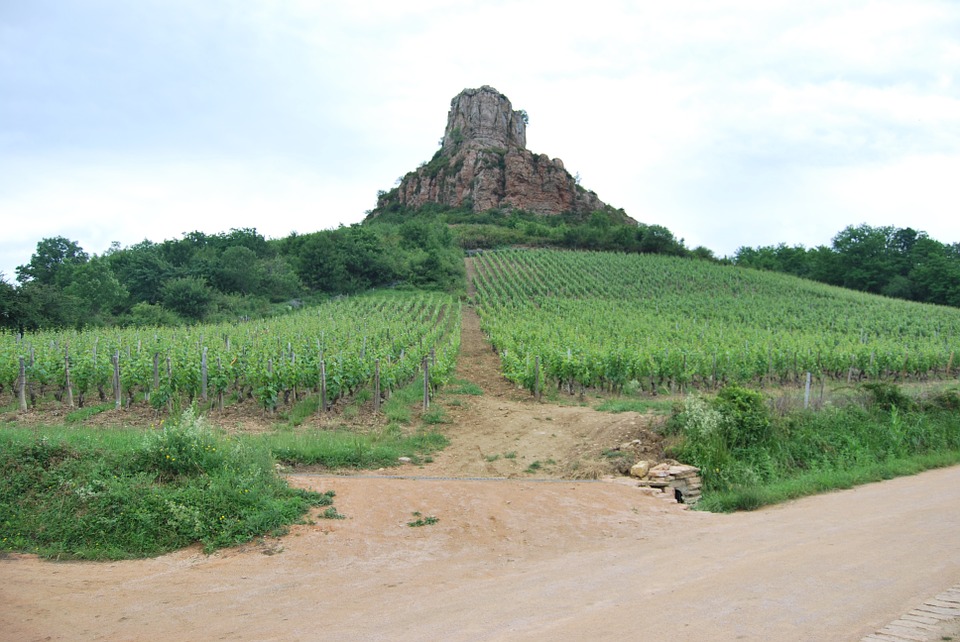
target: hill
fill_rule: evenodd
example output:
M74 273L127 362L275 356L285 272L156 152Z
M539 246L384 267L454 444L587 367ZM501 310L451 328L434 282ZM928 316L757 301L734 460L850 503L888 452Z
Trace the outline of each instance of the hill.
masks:
M636 223L628 215L603 203L595 193L580 186L579 181L566 170L561 160L526 150L526 129L529 117L524 110L514 110L508 97L489 86L485 85L477 89L465 89L452 99L441 146L430 161L403 176L395 189L379 194L377 208L370 213L370 218L386 212L418 209L428 204L461 209L476 213L492 210L520 210L542 215L572 214L584 218L597 210L615 214L620 223Z

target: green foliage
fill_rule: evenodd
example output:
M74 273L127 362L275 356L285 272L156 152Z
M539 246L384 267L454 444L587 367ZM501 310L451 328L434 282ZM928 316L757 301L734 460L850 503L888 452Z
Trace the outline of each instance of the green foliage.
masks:
M921 401L921 407L926 410L960 411L960 392L956 389L939 391Z
M330 468L374 468L398 465L399 456L413 457L429 454L445 447L449 441L440 433L419 431L411 435L404 435L399 431L388 430L380 434L364 435L346 431L317 430L298 433L273 433L250 438L260 444L283 463L293 465L320 465Z
M325 519L338 519L336 520L346 519L346 516L338 512L335 507L331 507L326 509L322 512L320 516Z
M0 550L34 552L46 557L82 559L118 559L158 555L200 541L207 551L244 542L263 534L282 531L288 524L298 521L310 506L329 504L329 496L289 488L275 473L273 461L266 451L211 433L195 415L187 412L176 425L143 438L130 433L67 432L49 437L36 437L33 430L8 430L0 434L0 473L6 482L0 488Z
M788 247L784 244L756 248L740 247L733 260L737 265L787 273L853 289L904 299L960 307L960 244L944 244L928 237L926 233L907 228L899 229L892 226L873 227L864 225L849 226L835 236L830 247L823 246L807 249L801 246Z
M453 381L450 385L445 388L445 392L456 395L463 395L482 396L483 392L482 388L476 384L465 380L458 380Z
M439 518L435 516L424 516L418 511L416 511L411 514L416 518L406 524L410 527L419 527L433 525L439 522Z
M208 400L221 397L251 400L268 410L288 410L304 392L316 409L322 357L327 378L327 402L354 395L357 400L368 395L377 360L380 364L382 389L387 392L406 385L418 375L421 361L432 353L436 359L429 378L433 389L442 386L452 374L460 341L460 305L448 295L415 291L385 292L331 300L322 305L266 321L141 330L137 328L36 332L24 341L12 333L0 334L0 384L11 387L19 375L19 357L24 358L28 383L40 402L65 386L64 362L69 355L73 393L80 406L87 405L92 394L102 395L103 401L112 387L113 357L119 353L121 391L125 403L138 404L146 400L159 411L171 405L185 407L202 395L202 363L206 354Z
M30 262L16 268L17 280L22 283L33 282L38 284L51 286L55 285L62 286L69 283L74 269L84 264L89 258L86 252L76 242L61 236L42 239L37 245L36 251L32 256Z
M105 403L86 407L75 410L66 414L65 419L66 423L70 424L75 423L81 423L98 414L115 408L115 403Z
M228 454L222 446L220 438L213 433L202 418L196 415L194 409L187 409L182 415L180 421L172 425L165 425L158 431L149 433L139 454L138 468L155 473L160 479L171 480L181 476L204 475L223 466L224 459Z
M444 154L442 149L439 149L435 154L430 161L421 165L420 169L426 177L434 178L442 171L449 166L450 159ZM456 142L456 135L454 139Z
M708 402L697 394L689 396L670 421L681 437L673 453L676 458L701 468L705 492L702 508L729 510L752 509L775 501L906 473L960 461L960 421L955 412L934 407L919 411L915 402L897 389L882 388L876 402L865 408L855 404L812 412L800 411L775 418L769 416L762 401L742 390ZM744 444L736 430L736 424L761 426L777 438L756 439Z
M421 419L423 423L428 425L445 424L450 422L445 409L441 407L431 407L430 409L422 414Z
M213 292L204 279L195 277L180 277L165 283L162 289L162 301L164 306L187 319L200 322L206 314L209 306L213 299Z
M518 249L484 252L474 257L476 301L483 328L499 352L505 377L532 391L538 357L543 391L551 382L570 389L576 384L618 392L658 394L669 390L710 389L725 385L757 386L800 382L807 371L829 380L926 378L945 374L960 351L960 313L955 309L904 302L835 288L792 277L672 257Z
M180 318L172 311L165 308L161 305L144 302L139 302L132 307L127 318L128 325L139 327L145 327L171 325L176 325Z
M771 417L762 393L734 385L721 389L714 399L713 405L727 420L728 430L724 438L729 448L753 448L768 442L772 435L772 424Z
M915 405L914 400L905 394L900 387L892 383L884 381L876 381L863 383L862 387L868 392L872 399L872 403L879 408L889 411L895 408L902 410L907 410L912 409Z
M841 469L813 470L758 486L738 486L725 491L712 492L704 496L697 505L697 509L715 512L728 512L744 510L754 510L762 507L833 490L851 488L855 486L919 473L926 470L960 464L960 450L953 450L869 463Z
M673 402L653 399L610 399L603 402L596 407L598 411L614 413L630 412L645 413L652 412L658 414L669 414L673 408Z

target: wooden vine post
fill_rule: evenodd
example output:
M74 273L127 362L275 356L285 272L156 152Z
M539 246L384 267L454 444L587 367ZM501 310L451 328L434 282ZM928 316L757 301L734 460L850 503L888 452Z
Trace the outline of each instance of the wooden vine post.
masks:
M381 404L381 382L380 359L375 359L374 384L374 397L373 401L375 413L379 413Z
M203 346L201 358L201 398L204 402L208 401L208 348Z
M17 387L18 395L19 409L22 413L27 411L26 394L25 395L26 384L25 361L22 355L19 359L19 373Z
M217 356L217 363L218 381L217 390L217 399L218 409L221 413L224 409L224 399L222 367L221 357Z
M326 371L325 362L322 358L320 364L320 403L318 407L318 413L326 413L327 409Z
M422 364L423 375L424 379L423 392L423 410L426 411L429 409L430 401L429 372L430 366L428 357L424 357Z
M540 357L536 355L535 359L534 370L534 395L537 402L541 402L541 393L540 370Z
M113 383L115 398L115 409L120 409L122 405L120 374L120 368L119 364L120 358L120 353L118 349L112 357L113 369Z
M65 350L64 359L65 389L65 397L67 406L73 408L74 404L70 374L69 350L68 346Z

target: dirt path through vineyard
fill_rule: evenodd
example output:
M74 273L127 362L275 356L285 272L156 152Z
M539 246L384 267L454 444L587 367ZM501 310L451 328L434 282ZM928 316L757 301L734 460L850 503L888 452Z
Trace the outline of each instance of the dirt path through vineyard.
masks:
M649 439L651 452L660 446L648 429L651 418L633 413L611 415L576 405L537 404L497 375L497 356L482 337L475 311L464 311L462 355L457 377L482 388L484 395L446 394L437 399L451 422L440 425L452 443L430 463L353 477L292 475L291 482L301 487L336 492L336 505L346 520L315 519L280 539L267 539L207 556L193 548L155 559L112 563L52 563L21 555L0 559L0 641L83 640L358 640L764 640L858 641L918 606L943 617L960 605L960 556L960 468L945 469L802 500L752 513L721 515L696 512L627 484L562 480L578 468L602 463L602 450L629 438ZM957 621L935 620L943 624L898 638L906 629L894 626L878 639L960 639ZM417 518L436 517L435 523L411 527Z

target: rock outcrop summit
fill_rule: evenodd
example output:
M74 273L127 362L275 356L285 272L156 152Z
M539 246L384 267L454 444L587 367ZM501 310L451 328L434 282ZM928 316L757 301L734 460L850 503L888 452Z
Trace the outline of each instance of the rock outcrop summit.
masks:
M545 215L568 213L586 215L598 210L617 211L603 203L595 193L582 188L558 158L551 159L546 154L535 154L526 149L527 114L522 110L514 110L508 98L492 87L485 85L476 89L465 89L452 99L441 147L430 161L403 176L397 188L379 194L377 207L370 215L405 208L419 208L429 203L481 212L493 209L518 209ZM636 223L619 210L625 222Z

